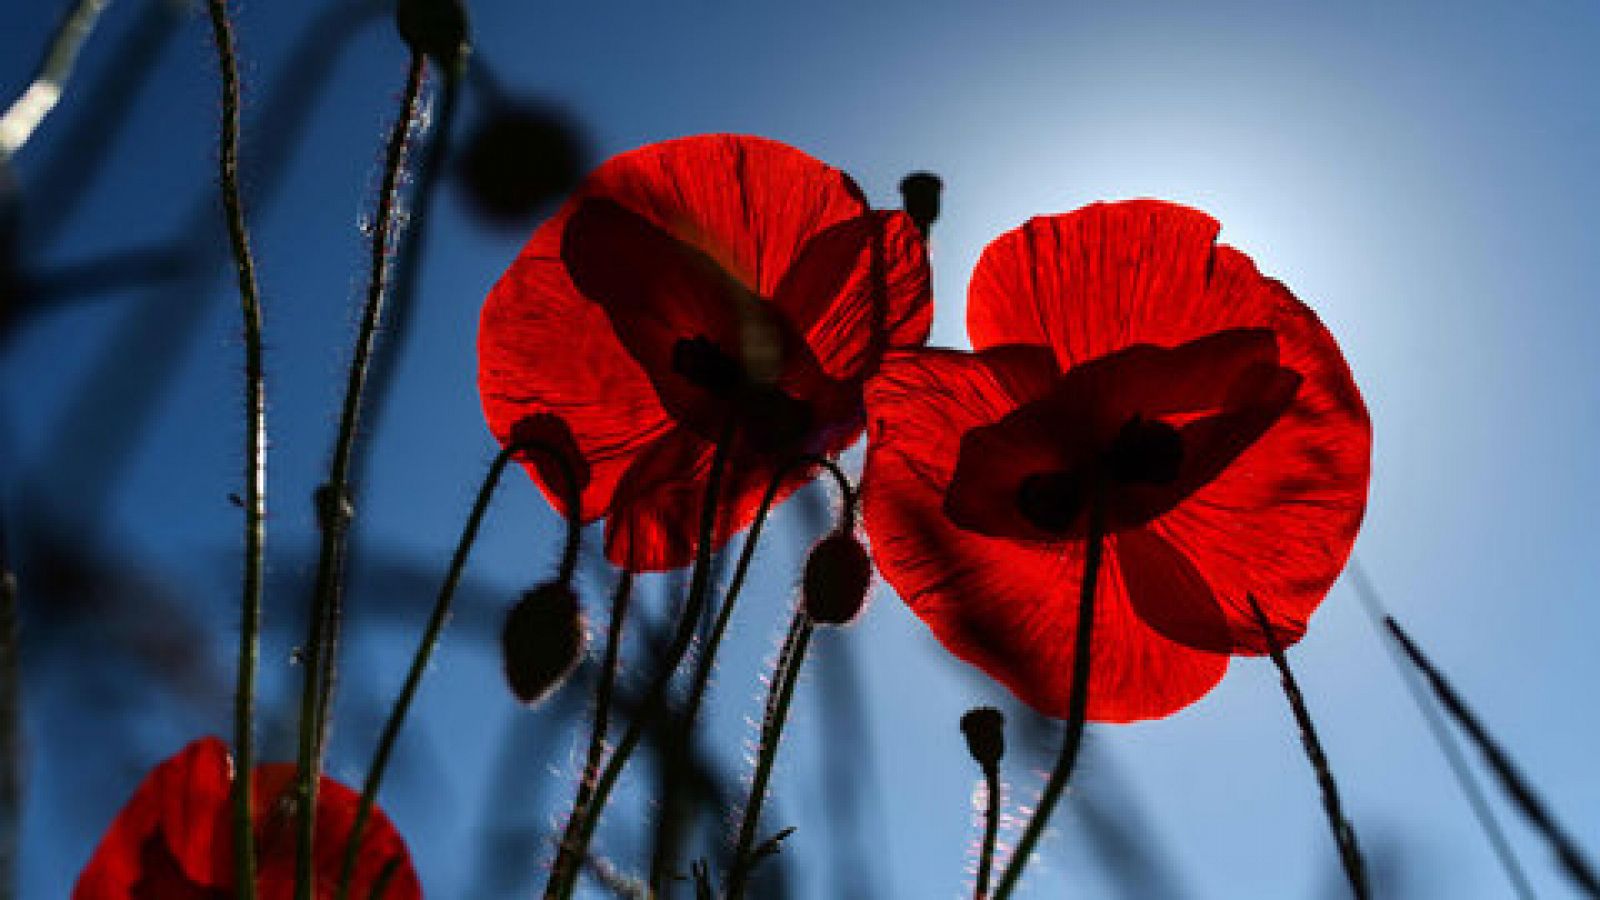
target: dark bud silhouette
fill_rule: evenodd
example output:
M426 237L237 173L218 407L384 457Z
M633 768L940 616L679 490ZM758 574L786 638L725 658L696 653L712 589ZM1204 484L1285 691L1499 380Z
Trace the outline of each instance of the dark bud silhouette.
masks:
M467 14L461 0L399 0L396 10L397 24L402 37L414 53L424 54L438 64L449 74L459 73L469 49L469 36Z
M526 592L508 615L502 634L503 661L508 684L518 701L529 706L537 704L559 687L576 667L586 652L587 625L575 594L566 582L552 581Z
M977 707L964 714L960 721L960 727L967 741L969 753L985 772L996 771L1005 751L1004 732L1004 717L1001 711L992 707Z
M523 225L537 212L569 192L585 171L587 152L578 130L567 116L554 109L530 101L496 105L492 112L475 127L459 155L456 174L474 211L489 224L506 227Z
M864 607L870 586L871 566L867 551L853 533L846 531L835 531L816 545L807 560L803 577L803 600L807 614L813 622L829 625L844 625L854 620Z
M928 172L915 172L904 177L900 184L904 210L912 220L925 238L931 226L939 217L942 181L938 176Z

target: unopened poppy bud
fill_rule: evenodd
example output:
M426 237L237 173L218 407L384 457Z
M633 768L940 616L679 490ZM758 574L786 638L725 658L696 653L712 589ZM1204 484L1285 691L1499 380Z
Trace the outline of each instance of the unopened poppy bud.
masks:
M413 52L427 55L450 73L456 73L468 50L468 26L466 10L460 0L399 0L396 8L397 24L401 35Z
M928 172L915 172L905 177L900 184L904 210L913 221L921 233L926 236L930 227L939 216L942 181L938 176Z
M508 615L502 634L503 661L508 684L512 692L521 703L531 706L537 704L561 685L586 653L587 624L575 594L567 584L554 580L525 593Z
M474 211L489 224L519 228L542 209L558 200L575 185L588 166L586 144L571 117L555 108L523 100L501 105L478 124L467 137L455 171Z
M855 619L864 607L870 586L871 564L866 549L852 532L835 531L816 545L812 550L806 564L803 579L803 598L807 614L813 622L830 625L845 625Z
M997 768L1004 754L1004 717L1001 711L992 707L976 707L964 714L960 721L960 727L967 741L969 752L982 769L987 772Z

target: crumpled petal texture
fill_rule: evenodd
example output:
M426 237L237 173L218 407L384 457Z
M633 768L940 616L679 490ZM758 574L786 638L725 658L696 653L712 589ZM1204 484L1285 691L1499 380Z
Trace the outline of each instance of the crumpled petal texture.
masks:
M1365 406L1334 340L1313 312L1237 250L1215 244L1219 224L1199 211L1156 200L1093 205L1066 215L1036 218L995 240L982 255L969 287L968 327L976 355L927 350L892 355L869 387L869 453L864 485L864 512L875 555L886 579L953 653L985 670L1046 715L1064 716L1083 551L1083 530L1052 536L1029 524L1015 508L1016 484L1040 459L1072 457L1074 442L1104 443L1107 432L1134 415L1171 420L1186 446L1183 470L1172 485L1122 487L1109 508L1110 529L1100 583L1088 717L1099 722L1162 717L1196 700L1220 679L1230 654L1265 652L1266 642L1246 597L1258 599L1280 644L1296 642L1347 559L1365 509L1370 463L1370 424Z
M926 251L905 214L873 212L849 176L779 142L739 135L706 135L662 142L617 156L592 173L562 209L537 230L486 299L479 331L479 389L490 430L504 444L517 420L540 413L558 416L570 430L592 476L581 494L581 519L607 518L606 554L615 562L641 572L679 567L692 560L698 507L725 409L674 369L677 341L698 338L770 379L773 388L804 403L811 420L797 452L835 455L857 439L865 426L861 387L887 349L923 343L932 321ZM743 448L729 467L740 475L723 494L729 510L717 520L718 546L749 523L776 463ZM531 465L529 471L558 510L565 508L560 489ZM779 493L785 497L810 477L800 471ZM783 351L772 372L766 369L774 348Z

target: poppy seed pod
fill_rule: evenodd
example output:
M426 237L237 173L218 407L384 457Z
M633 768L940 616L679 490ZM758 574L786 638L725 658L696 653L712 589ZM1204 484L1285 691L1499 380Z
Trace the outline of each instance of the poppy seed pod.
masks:
M553 581L526 592L508 614L502 634L503 661L508 684L518 701L529 706L537 704L561 685L583 657L587 643L587 624L575 594L565 582Z
M848 531L835 531L816 545L808 557L803 578L803 597L807 614L813 622L830 625L845 625L854 620L864 607L870 586L871 564L867 551L854 534Z
M588 150L581 132L569 115L555 108L520 99L497 108L475 126L466 139L456 166L456 175L474 212L491 225L521 228L533 216L568 193L578 181L587 165Z
M402 37L413 52L427 55L450 73L457 72L467 52L469 44L467 14L461 0L399 0L396 10L397 26Z
M938 176L928 172L915 172L902 179L899 187L902 195L903 207L923 235L927 234L931 226L939 217L942 181Z
M1004 754L1004 717L1001 711L992 707L976 707L964 714L960 721L960 727L966 739L970 755L987 772L997 768Z

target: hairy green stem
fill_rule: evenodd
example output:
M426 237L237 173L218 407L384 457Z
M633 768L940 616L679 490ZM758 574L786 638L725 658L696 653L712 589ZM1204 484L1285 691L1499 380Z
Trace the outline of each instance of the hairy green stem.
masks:
M316 787L320 781L320 771L333 690L333 662L337 654L339 609L350 518L353 514L348 479L370 359L387 289L400 185L411 128L417 113L426 67L423 54L411 54L401 107L388 140L383 178L373 227L368 292L351 362L329 478L317 493L318 517L322 534L305 657L305 681L302 695L296 802L298 816L295 900L312 900L314 893L314 850Z
M1097 586L1105 542L1103 505L1097 497L1089 503L1089 522L1081 584L1066 728L1061 753L1041 795L1039 802L1003 873L994 895L995 900L1005 900L1017 886L1024 870L1074 769L1086 725L1091 673L1092 637Z
M668 768L669 773L678 771L707 689L717 654L749 571L766 521L785 480L793 470L802 466L818 466L828 471L838 486L842 500L841 521L853 525L856 519L856 496L847 476L832 459L808 454L795 459L777 469L770 480L743 544L728 588L710 632L697 659L687 700L668 751L672 761ZM676 850L676 827L681 815L683 778L665 777L661 806L662 836L653 855L649 884L660 891Z
M265 456L264 345L258 282L245 219L238 176L240 121L240 90L237 59L226 0L209 0L209 12L221 70L222 110L219 163L222 197L236 270L242 312L246 376L245 411L246 434L244 512L244 563L235 702L234 744L233 831L236 866L236 890L240 899L254 900L256 864L252 814L253 729L255 682L259 661L265 527Z
M710 591L711 553L721 486L732 444L731 428L715 446L701 509L695 565L688 594L674 638L665 656L665 664L650 687L645 699L595 784L588 803L571 811L544 894L545 900L569 900L573 894L587 849L611 791L641 739L651 718L660 714L666 702L668 687L691 644Z
M1345 816L1331 768L1321 744L1301 691L1267 617L1253 596L1246 596L1267 644L1270 656L1279 673L1283 689L1299 728L1306 756L1314 771L1321 790L1325 813L1339 853L1341 863L1355 897L1365 900L1370 897L1370 887L1354 830Z
M738 900L745 895L749 877L757 858L753 852L762 809L794 693L814 629L802 601L796 607L773 680L763 724L759 753L735 848L727 895L730 900Z
M348 898L360 849L366 835L364 831L401 729L448 620L454 598L471 551L505 468L520 453L538 450L556 460L563 470L568 507L566 548L563 555L562 581L570 578L569 561L576 558L581 533L580 488L573 467L555 447L514 444L503 449L497 454L483 480L451 559L433 609L415 653L400 693L392 707L369 766L362 793L345 844L336 897L340 900Z

